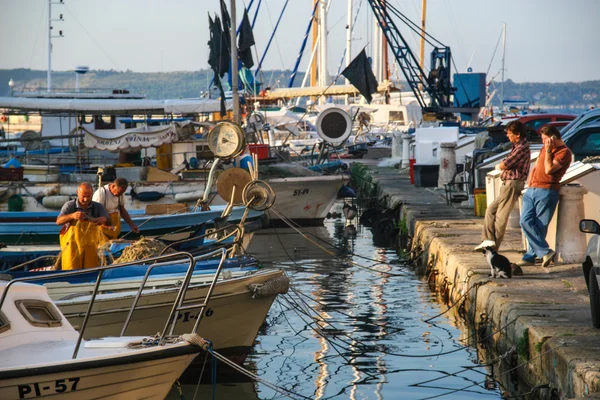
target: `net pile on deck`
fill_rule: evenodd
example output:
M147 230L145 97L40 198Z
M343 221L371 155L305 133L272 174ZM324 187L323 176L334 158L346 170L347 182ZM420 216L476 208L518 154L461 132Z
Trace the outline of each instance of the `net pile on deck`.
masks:
M117 240L106 242L105 244L98 248L98 255L102 266L113 264L123 263L133 261L137 261L161 255L171 254L176 252L173 248L166 249L167 245L157 239L143 238L133 242L123 249L119 256L116 259L111 251L111 247L113 243L123 243L123 240Z

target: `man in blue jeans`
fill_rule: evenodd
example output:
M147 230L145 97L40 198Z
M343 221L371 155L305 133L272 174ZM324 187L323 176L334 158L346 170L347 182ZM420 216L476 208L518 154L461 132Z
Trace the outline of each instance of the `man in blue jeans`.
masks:
M570 165L572 158L572 154L562 140L558 129L553 126L544 126L541 131L543 146L530 178L529 186L523 196L520 225L528 242L528 249L519 265L533 265L536 257L542 259L542 267L546 267L552 262L556 252L549 248L546 238L549 223L552 218L559 200L560 181Z

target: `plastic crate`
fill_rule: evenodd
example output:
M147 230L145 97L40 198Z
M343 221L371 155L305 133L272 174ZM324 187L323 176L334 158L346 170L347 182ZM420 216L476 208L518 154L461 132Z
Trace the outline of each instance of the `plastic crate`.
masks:
M250 153L252 154L256 154L259 160L265 159L269 158L269 145L267 144L249 144L248 147Z

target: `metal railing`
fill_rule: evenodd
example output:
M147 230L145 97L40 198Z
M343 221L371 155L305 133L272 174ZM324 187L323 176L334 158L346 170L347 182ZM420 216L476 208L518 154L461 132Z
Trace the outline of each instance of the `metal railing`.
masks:
M159 345L164 344L165 338L173 334L177 322L176 313L180 311L201 308L192 332L196 333L200 322L214 290L227 255L226 249L221 249L195 257L189 253L181 252L145 259L144 262L164 261L170 259L188 258L189 264L185 276L169 314L159 339ZM45 274L38 276L13 279L7 284L0 298L0 311L3 305L11 286L19 282L31 282L50 279L55 279L92 273L97 272L98 274L83 322L81 326L72 358L76 359L89 319L91 315L99 315L130 310L121 331L121 337L126 330L135 310L149 308L154 306L136 307L142 294L152 269L169 264L159 264L149 265L147 270L141 282L132 306L128 309L124 308L92 313L92 309L105 271L139 264L139 260L126 263L88 269L49 274ZM220 261L203 302L183 305L188 288L196 265L196 261L211 258L220 254Z

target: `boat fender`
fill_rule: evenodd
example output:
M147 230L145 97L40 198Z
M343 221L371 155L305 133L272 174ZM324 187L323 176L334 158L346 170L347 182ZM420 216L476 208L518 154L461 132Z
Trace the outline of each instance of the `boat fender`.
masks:
M9 274L0 274L0 281L9 281L13 280L13 276Z
M193 333L189 333L187 334L183 334L179 337L177 341L182 340L202 348L202 349L207 350L210 348L211 344L206 340L197 334Z
M249 285L249 289L253 292L252 298L271 296L279 294L284 294L288 292L289 288L289 279L286 275L282 275L269 280L262 284L253 284Z
M144 202L152 201L156 201L162 198L166 194L155 191L149 191L145 192L136 193L135 196L132 193L132 197L137 200Z
M196 191L179 193L175 194L174 200L180 203L191 201L195 201L202 198L204 194L204 190L198 190Z
M47 208L52 209L61 209L62 207L70 198L69 196L61 195L55 195L53 196L46 196L42 198L42 205Z

